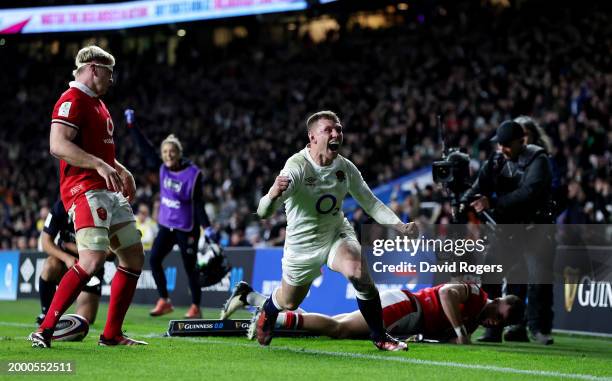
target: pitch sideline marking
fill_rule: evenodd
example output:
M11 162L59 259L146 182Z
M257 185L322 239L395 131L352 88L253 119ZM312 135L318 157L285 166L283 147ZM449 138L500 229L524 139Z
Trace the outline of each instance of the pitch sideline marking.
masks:
M612 381L611 377L604 377L585 374L563 373L559 372L538 370L527 370L489 365L467 364L463 363L416 359L401 357L363 354L347 352L324 351L301 348L295 348L284 346L270 346L266 350L291 352L299 354L324 355L335 357L343 357L367 360L375 360L405 363L420 365L430 365L473 370L478 370L514 374L551 377L568 378L593 381ZM206 343L229 346L253 348L259 348L258 344L238 343L216 340L212 340L205 338L181 337L167 337L169 339L202 343ZM35 328L33 324L29 324L13 322L0 322L0 326L29 327ZM158 333L150 333L138 335L150 338L166 338Z

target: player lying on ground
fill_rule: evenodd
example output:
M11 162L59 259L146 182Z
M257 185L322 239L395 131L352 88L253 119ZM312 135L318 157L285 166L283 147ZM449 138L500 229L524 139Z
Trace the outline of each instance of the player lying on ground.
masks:
M370 329L373 342L378 349L391 351L406 350L408 345L391 337L384 329L380 297L361 254L361 247L354 230L342 212L342 203L347 194L353 196L362 208L380 224L394 227L401 234L419 234L415 223L405 224L386 205L376 198L353 163L339 154L343 139L343 127L337 115L330 111L321 111L310 116L306 123L309 142L305 148L288 159L283 169L266 195L260 200L257 212L261 218L268 218L284 203L287 216L287 233L282 262L282 277L281 284L264 304L257 317L257 340L262 345L269 345L272 339L275 322L280 311L295 310L306 296L314 279L319 276L321 265L326 264L331 270L341 273L354 286L358 307Z
M426 339L463 344L469 344L471 335L480 324L486 327L503 327L520 321L524 313L524 305L518 297L511 295L490 300L482 289L474 283L461 282L444 284L424 289L413 293L407 290L388 290L380 293L383 310L383 319L385 327L390 333L400 336L410 336L420 334ZM357 310L352 312L331 317L317 313L289 312L280 313L275 324L275 328L294 329L304 330L317 334L341 339L356 338L366 338L369 332L369 328L361 312ZM250 305L261 307L266 300L265 296L256 292L246 282L240 282L223 308L221 319L227 319L239 308ZM255 330L249 329L249 337L253 338Z

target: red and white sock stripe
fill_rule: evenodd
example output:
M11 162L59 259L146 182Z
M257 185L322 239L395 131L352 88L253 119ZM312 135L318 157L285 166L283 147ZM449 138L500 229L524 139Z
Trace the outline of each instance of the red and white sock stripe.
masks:
M285 314L285 321L283 327L283 328L288 329L292 329L296 330L301 328L303 325L303 317L301 313L297 313L292 311L287 311Z

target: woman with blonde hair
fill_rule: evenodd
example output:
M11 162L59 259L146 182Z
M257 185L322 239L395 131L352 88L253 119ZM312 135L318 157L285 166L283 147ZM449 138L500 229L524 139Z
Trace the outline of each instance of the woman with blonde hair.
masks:
M134 126L134 111L129 109L124 112L130 133L146 156L154 160L159 167L160 197L159 217L158 218L159 230L152 247L150 255L150 263L154 279L160 296L155 306L150 312L150 316L159 316L171 313L174 309L169 297L166 278L162 264L163 260L170 252L174 245L178 244L180 252L188 278L192 301L191 305L185 316L187 318L202 318L200 306L201 298L201 289L199 281L199 271L197 267L197 247L200 236L200 225L205 229L211 225L204 208L202 189L202 177L200 169L193 163L187 159L183 158L183 148L179 139L173 134L168 135L160 144L161 158L156 154L155 149L138 128Z

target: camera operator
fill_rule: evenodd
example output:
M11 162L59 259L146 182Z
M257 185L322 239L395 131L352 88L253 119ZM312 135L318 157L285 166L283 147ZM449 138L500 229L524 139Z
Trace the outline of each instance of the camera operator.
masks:
M554 248L554 235L550 228L554 222L552 215L551 191L552 175L546 150L539 146L525 143L525 132L522 125L516 121L504 121L498 128L495 137L491 140L497 144L497 150L483 166L472 188L466 192L463 199L467 200L477 195L482 195L470 204L479 213L487 210L496 220L496 238L489 248L486 261L491 264L503 264L504 272L500 274L488 274L483 280L484 289L493 297L501 296L501 281L505 275L507 282L514 275L519 278L527 276L528 286L522 284L508 285L509 289L523 297L528 297L527 324L534 339L543 344L552 344L553 340L550 334L552 326L552 276ZM503 337L508 341L529 341L524 323L509 329ZM501 329L487 329L485 335L478 341L501 342L502 333Z

